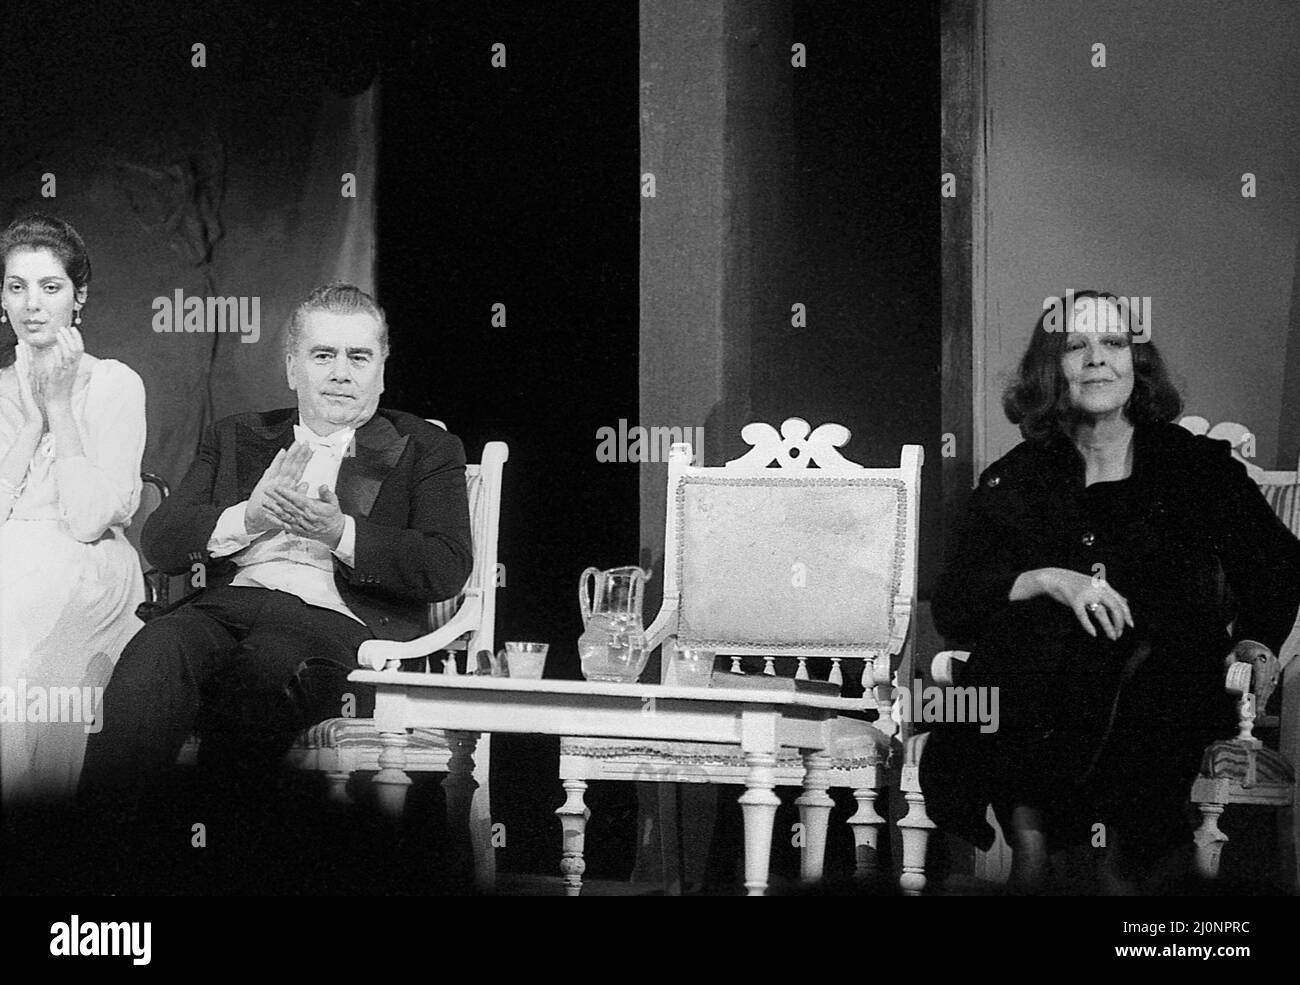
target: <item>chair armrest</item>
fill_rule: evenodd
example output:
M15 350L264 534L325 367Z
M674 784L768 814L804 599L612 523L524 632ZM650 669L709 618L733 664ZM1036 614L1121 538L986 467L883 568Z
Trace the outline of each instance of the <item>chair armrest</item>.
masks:
M651 624L646 630L646 651L650 653L665 643L669 637L675 635L677 608L676 600L666 600Z
M166 604L162 601L146 601L139 604L135 611L136 616L144 622L166 615L187 604L204 590L199 589L170 604Z
M941 651L933 658L931 666L931 674L936 684L943 686L952 686L956 684L955 677L957 670L957 664L965 664L969 659L971 655L970 651Z
M892 657L901 652L906 642L911 623L913 612L913 601L911 596L899 594L894 596L892 610L889 650L887 656Z
M142 573L145 584L146 603L164 607L170 603L169 576L155 568L150 568Z
M1252 679L1255 675L1252 663L1243 661L1231 663L1227 668L1225 678L1225 689L1237 699L1238 721L1238 734L1235 741L1259 745L1260 741L1252 735L1256 717L1256 699L1252 687Z
M482 603L481 596L468 593L463 603L455 615L444 625L429 633L409 641L369 640L362 643L358 651L358 664L369 669L394 669L401 661L428 656L443 649L460 637L474 630L479 623Z
M1252 668L1253 673L1244 679L1248 689L1255 697L1257 709L1262 712L1274 690L1281 675L1281 666L1276 656L1268 648L1258 643L1259 648L1251 658L1233 653L1226 662L1226 668L1228 675L1228 689L1233 692L1232 679L1235 666L1248 666Z
M143 573L146 591L146 602L140 604L147 614L142 614L137 608L137 616L146 621L165 611L170 611L169 607L170 576L154 567L149 567ZM142 484L154 487L159 499L159 507L165 502L170 494L169 486L160 476L143 470L140 474ZM141 560L147 563L147 559L141 554Z
M1225 676L1225 690L1236 697L1240 698L1250 693L1253 675L1253 666L1246 662L1235 662L1228 666Z

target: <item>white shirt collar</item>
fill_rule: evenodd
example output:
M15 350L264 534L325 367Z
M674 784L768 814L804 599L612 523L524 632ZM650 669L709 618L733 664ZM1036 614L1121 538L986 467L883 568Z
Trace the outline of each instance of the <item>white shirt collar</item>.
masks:
M355 434L355 428L349 427L341 428L327 436L320 436L301 422L294 424L294 434L295 440L308 444L314 448L327 450L338 457L342 457L350 445Z

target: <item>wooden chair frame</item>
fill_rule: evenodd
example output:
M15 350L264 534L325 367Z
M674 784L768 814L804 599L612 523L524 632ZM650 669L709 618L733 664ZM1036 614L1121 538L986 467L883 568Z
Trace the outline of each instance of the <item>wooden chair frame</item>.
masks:
M808 645L775 651L771 644L736 642L711 648L720 656L730 656L735 671L742 656L764 657L765 673L774 674L774 659L797 659L796 678L808 678L807 659L827 658L832 666L827 680L842 684L841 660L862 659L863 710L877 710L872 748L851 761L832 758L831 787L852 789L859 806L848 822L853 830L859 877L869 875L877 864L879 832L886 820L876 811L876 797L884 787L891 739L899 729L891 714L891 675L900 660L910 665L909 628L915 602L920 475L924 452L920 446L904 445L896 468L867 469L843 458L837 450L849 440L848 428L826 423L812 431L802 419L790 418L778 429L764 423L750 423L741 435L753 448L745 455L717 469L691 465L692 451L688 444L673 444L669 459L663 600L658 614L645 632L648 651L663 647L661 682L675 682L669 644L677 635L682 617L681 587L673 560L679 553L678 491L690 480L782 482L794 485L835 476L898 484L904 498L900 580L890 604L890 640L878 651ZM568 797L558 813L565 831L564 872L572 894L581 882L582 833L587 815L582 796L589 780L648 781L658 783L744 784L746 770L741 755L685 757L621 754L618 741L572 738L561 740L560 776ZM668 892L679 890L675 798L661 796L659 809L665 881ZM775 772L777 786L801 786L805 770L794 751L778 760ZM799 799L801 814L829 808L829 798L815 805ZM667 744L637 743L640 748Z

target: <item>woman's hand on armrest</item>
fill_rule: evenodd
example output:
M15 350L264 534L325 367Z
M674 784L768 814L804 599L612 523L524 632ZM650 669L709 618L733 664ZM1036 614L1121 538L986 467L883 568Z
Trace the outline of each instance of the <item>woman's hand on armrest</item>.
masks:
M1044 594L1071 609L1086 632L1095 637L1097 633L1093 620L1103 629L1111 640L1119 639L1125 625L1133 627L1134 623L1128 601L1104 581L1069 569L1053 567L1030 570L1019 574L1009 594L1009 601L1025 601Z

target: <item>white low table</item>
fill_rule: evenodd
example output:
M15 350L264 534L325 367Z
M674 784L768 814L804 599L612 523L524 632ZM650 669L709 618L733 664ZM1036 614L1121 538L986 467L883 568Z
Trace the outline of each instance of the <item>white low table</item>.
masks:
M798 803L805 834L801 871L804 880L820 879L832 800L828 793L830 721L841 712L863 710L862 701L787 691L460 676L392 671L353 671L348 680L376 687L374 720L383 744L375 782L387 809L400 812L410 780L404 769L408 728L446 729L453 750L445 783L449 821L466 831L475 782L473 756L479 734L499 732L646 740L691 741L738 744L747 764L746 790L740 798L745 834L745 885L749 895L763 895L767 886L774 817L779 801L775 793L773 772L780 747L799 748L807 771ZM586 812L582 802L585 780L566 781L567 803L557 810L564 830L563 868L568 896L580 894Z

